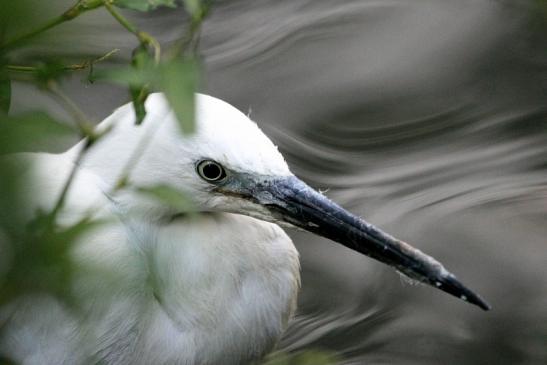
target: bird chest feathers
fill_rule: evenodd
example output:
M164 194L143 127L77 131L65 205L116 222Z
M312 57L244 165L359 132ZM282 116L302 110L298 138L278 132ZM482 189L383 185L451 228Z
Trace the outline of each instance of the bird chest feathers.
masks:
M289 237L276 225L240 215L225 213L208 213L190 217L183 217L149 229L147 246L141 250L146 263L148 288L152 291L152 305L147 313L149 328L143 332L146 338L139 348L156 347L144 353L162 354L170 361L193 364L239 364L260 358L272 348L286 327L288 320L294 309L299 280L298 255ZM165 359L155 359L154 363L163 363Z
M125 336L118 334L107 342L113 343L101 350L101 357L110 360L112 356L124 363L239 364L260 358L272 348L285 328L294 309L299 280L298 254L288 236L278 226L235 214L201 214L196 216L179 218L166 224L142 225L130 230L141 242L129 237L134 252L126 255L136 262L124 265L135 275L133 283L146 283L141 287L135 284L133 293L126 293L132 300L128 301L129 310L124 313L104 313L100 316L130 322L123 325L128 332ZM116 343L132 336L133 331L138 334L128 348L123 359ZM131 283L120 284L127 288ZM134 272L138 266L142 272ZM121 303L118 297L114 302ZM133 316L126 314L133 311Z

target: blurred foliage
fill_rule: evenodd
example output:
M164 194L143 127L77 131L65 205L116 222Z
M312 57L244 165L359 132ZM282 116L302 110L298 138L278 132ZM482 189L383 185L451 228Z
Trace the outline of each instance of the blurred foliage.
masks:
M74 71L88 70L88 80L113 82L127 88L135 109L137 124L143 123L146 115L145 102L151 90L164 92L181 122L181 131L192 132L194 122L194 93L198 85L200 62L195 50L182 47L164 52L156 39L135 26L120 12L120 8L141 11L150 11L162 6L173 8L183 4L173 0L76 0L67 10L44 21L41 12L49 13L52 7L45 3L22 1L0 1L0 17L2 28L0 32L0 175L0 305L37 293L53 296L70 308L77 304L71 300L70 289L74 271L69 255L71 248L78 238L101 223L86 215L72 219L72 223L60 222L68 189L78 172L75 165L63 186L59 186L60 195L53 199L53 206L43 207L32 199L41 194L39 181L32 181L33 160L11 155L20 152L39 152L66 145L82 138L87 139L78 158L82 158L90 147L107 132L95 133L94 124L63 90L63 83ZM48 30L78 17L87 12L106 7L113 20L135 36L135 50L130 64L124 68L102 67L106 70L101 77L94 77L94 65L111 57L117 50L113 50L104 55L86 56L76 63L62 54L45 56L32 50L30 57L21 56L35 45ZM32 107L32 100L25 101L32 111L17 116L9 113L14 83L31 84L48 94L73 117L70 123L59 121L45 111ZM179 192L164 186L138 189L142 194L176 208L189 206L189 200ZM191 23L200 25L207 6L201 1L184 1ZM127 184L132 165L122 177L124 183L117 184L119 189L134 188ZM199 27L189 27L185 39L195 40ZM129 72L132 77L119 77L125 72ZM9 363L10 359L2 358L0 362ZM0 320L0 335L4 324ZM186 41L188 48L194 43ZM133 165L140 156L136 156Z
M53 219L55 215L45 213L39 215L27 225L21 225L21 230L12 230L7 238L14 243L10 247L9 253L11 263L4 272L0 286L0 306L20 296L33 293L47 293L52 294L67 304L72 305L72 302L69 289L73 272L72 262L70 258L70 248L75 239L100 222L90 221L86 218L75 224L66 228L55 225Z
M140 82L138 80L133 82L128 82L131 96L135 111L136 123L140 124L143 122L146 115L146 109L144 104L149 94L149 84ZM148 67L149 59L149 54L147 48L141 45L133 50L131 65L137 72L145 69Z
M0 74L0 112L7 113L9 109L11 101L11 82L7 74L4 72Z
M32 25L36 26L37 18L38 18L37 14L34 10L38 6L31 0L22 0L16 1L2 0L0 3L0 24L2 24L0 44L3 44L14 35L29 29Z
M124 85L129 85L137 115L137 120L140 124L146 114L144 103L150 87L164 92L174 111L180 124L181 130L186 133L194 132L194 92L198 83L199 68L197 60L189 58L173 59L155 64L148 54L138 49L132 65L122 68L105 70L95 74L94 80L108 81Z
M149 197L161 203L166 206L172 207L174 210L186 212L190 212L194 211L192 201L184 193L172 187L165 185L158 185L150 187L139 187L138 192L145 196Z
M50 146L65 145L67 141L74 141L77 136L77 130L67 124L59 122L44 112L38 111L10 117L4 116L0 116L0 155L3 154L21 152L38 152L43 151Z
M82 158L91 146L109 131L97 134L93 128L94 124L63 91L63 82L73 71L88 70L88 81L113 83L127 88L134 107L136 124L146 123L146 100L151 91L164 92L176 115L183 133L191 133L194 129L194 93L199 84L200 60L196 53L199 28L208 13L210 3L198 0L185 0L181 2L189 16L190 22L185 36L169 50L162 52L158 40L133 25L118 8L144 12L161 7L175 8L180 4L175 0L75 0L72 6L47 21L39 20L42 11L50 11L48 4L28 0L0 2L0 19L3 28L0 35L0 174L0 305L34 293L52 295L71 309L78 305L71 299L70 286L74 271L69 255L72 246L80 236L102 223L87 216L79 217L74 224L61 224L58 218L62 214L67 193L77 171L75 167L68 177L52 207L45 210L32 200L40 182L31 182L33 165L24 159L14 158L13 153L50 151L82 138L87 140L78 159ZM114 20L135 36L136 45L130 63L121 67L108 66L97 72L93 66L111 57L117 50L101 55L83 57L78 63L60 54L43 56L37 53L26 59L19 56L48 30L78 17L85 13L103 7L107 8ZM73 117L71 123L59 121L42 109L20 115L9 114L13 83L29 83L49 94ZM133 187L128 183L131 169L140 156L135 156L117 184L115 189L134 189L144 196L174 208L186 211L192 206L190 199L179 191L167 186ZM336 364L335 356L326 352L314 351L295 354L276 353L265 360L267 365L311 365ZM9 359L0 357L0 363L11 363ZM4 323L0 322L0 335Z

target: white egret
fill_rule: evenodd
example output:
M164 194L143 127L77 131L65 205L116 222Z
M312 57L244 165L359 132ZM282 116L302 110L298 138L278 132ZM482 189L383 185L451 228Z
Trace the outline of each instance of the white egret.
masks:
M330 239L391 266L409 277L431 285L485 309L490 308L480 297L465 287L437 261L346 211L295 177L274 145L247 116L228 104L209 96L197 95L196 134L181 135L173 113L161 94L153 94L146 102L148 113L143 126L135 126L132 105L124 105L97 127L113 126L112 131L94 145L80 164L60 218L61 224L70 224L89 212L108 221L78 239L70 253L77 272L71 290L82 310L77 316L51 296L35 294L2 307L3 336L0 340L0 353L22 364L73 364L95 362L103 364L241 364L259 360L275 346L294 311L300 278L298 254L290 239L279 226L297 227ZM33 165L24 192L36 203L28 209L30 215L36 208L49 209L56 200L82 146L82 142L63 154L25 154L16 158ZM150 141L131 173L131 184L140 187L166 185L179 189L191 197L194 213L146 197L130 188L111 194L124 166L145 134L149 134Z

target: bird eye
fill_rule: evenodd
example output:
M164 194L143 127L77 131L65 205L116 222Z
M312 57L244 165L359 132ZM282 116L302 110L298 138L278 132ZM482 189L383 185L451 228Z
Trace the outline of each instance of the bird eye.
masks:
M198 163L197 167L197 171L200 176L205 180L209 182L217 182L222 180L226 177L226 173L223 167L218 163L214 161L208 160L203 160Z

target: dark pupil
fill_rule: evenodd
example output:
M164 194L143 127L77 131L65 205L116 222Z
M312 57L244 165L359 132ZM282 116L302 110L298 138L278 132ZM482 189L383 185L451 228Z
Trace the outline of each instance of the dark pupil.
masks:
M202 170L203 174L207 179L211 179L212 180L217 179L221 176L222 172L220 167L215 164L209 163L204 166Z

